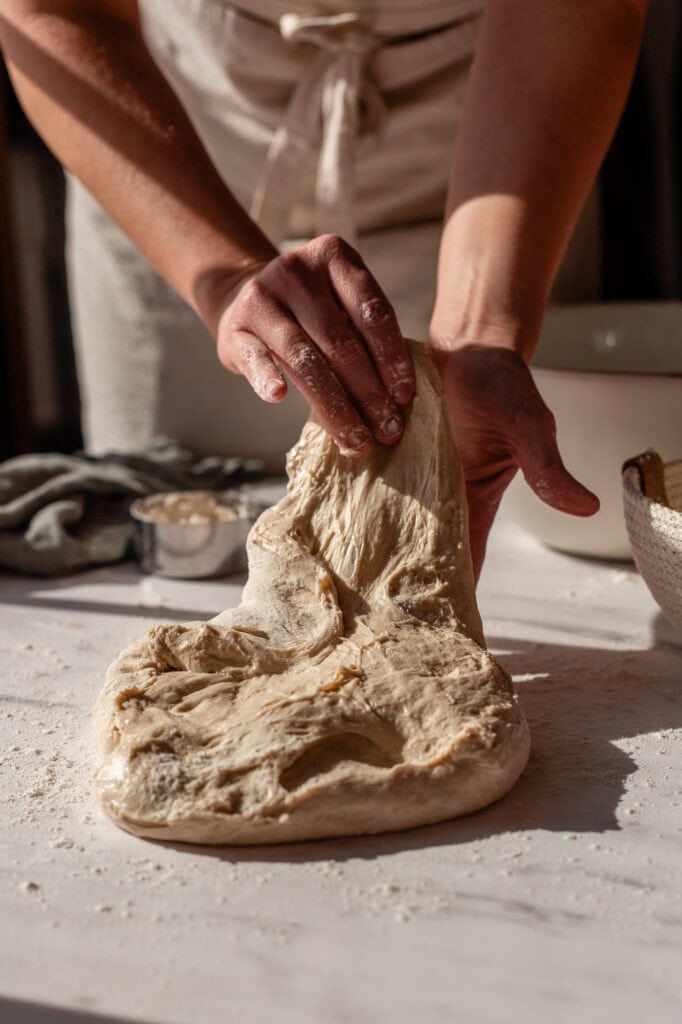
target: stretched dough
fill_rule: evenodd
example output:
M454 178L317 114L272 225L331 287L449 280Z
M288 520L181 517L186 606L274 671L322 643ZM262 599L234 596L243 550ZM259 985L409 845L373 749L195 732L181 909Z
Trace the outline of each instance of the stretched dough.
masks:
M138 835L203 843L255 844L409 828L473 811L502 796L514 783L528 759L529 735L509 678L486 651L474 594L461 471L449 435L437 377L422 347L414 346L418 391L400 446L382 449L360 462L342 456L322 428L310 419L288 458L288 496L261 516L249 535L249 577L240 607L222 613L208 623L157 625L123 652L112 666L95 709L96 743L101 759L95 782L103 809L118 825Z

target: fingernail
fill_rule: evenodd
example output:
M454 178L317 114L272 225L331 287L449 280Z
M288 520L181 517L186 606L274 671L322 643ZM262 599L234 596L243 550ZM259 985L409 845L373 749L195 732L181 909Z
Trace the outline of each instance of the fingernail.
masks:
M401 405L407 404L412 399L412 388L408 382L402 382L395 385L392 391L392 396L397 403Z
M385 437L390 438L396 437L402 432L402 423L398 418L392 417L382 423L381 428L382 433Z
M274 378L267 382L265 389L266 394L269 398L273 398L277 396L281 393L283 383L282 379Z

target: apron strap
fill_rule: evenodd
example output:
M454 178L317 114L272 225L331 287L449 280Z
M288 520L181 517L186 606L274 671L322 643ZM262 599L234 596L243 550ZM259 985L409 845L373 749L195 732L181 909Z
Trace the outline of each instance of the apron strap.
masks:
M341 233L352 245L356 240L354 209L355 145L360 130L374 130L380 123L384 107L380 94L366 76L367 60L382 41L362 26L361 17L353 13L328 16L305 16L289 13L280 18L279 27L284 39L317 47L290 100L281 123L275 131L249 212L276 245L286 237L291 208L308 157L314 146L319 148L315 194L315 233ZM360 126L360 105L363 101L363 122Z

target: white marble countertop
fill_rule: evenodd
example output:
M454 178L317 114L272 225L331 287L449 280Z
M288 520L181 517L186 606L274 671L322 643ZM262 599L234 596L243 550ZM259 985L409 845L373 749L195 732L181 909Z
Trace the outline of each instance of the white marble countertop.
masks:
M93 802L89 713L109 663L121 648L157 620L204 617L239 601L239 581L186 582L144 577L131 564L51 582L7 576L0 577L0 822L0 1019L7 1024L92 1020L92 1015L166 1024L266 1024L444 1024L656 1022L682 1021L682 648L632 567L588 562L545 551L503 520L496 526L479 596L490 646L513 674L532 730L533 752L525 774L507 799L465 819L406 833L266 849L236 850L164 845L131 837L104 820Z

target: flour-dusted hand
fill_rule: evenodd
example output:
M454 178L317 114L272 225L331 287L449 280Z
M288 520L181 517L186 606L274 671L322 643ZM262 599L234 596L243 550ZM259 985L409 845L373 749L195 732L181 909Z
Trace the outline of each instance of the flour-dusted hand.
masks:
M562 512L588 517L598 511L600 501L566 470L558 450L554 417L540 396L529 369L521 356L510 348L485 345L470 345L450 350L431 345L431 355L439 370L444 388L449 419L464 473L469 513L469 531L475 575L479 575L484 558L487 538L504 491L519 468L528 484L543 501Z
M337 235L322 235L293 251L270 260L227 295L216 330L219 360L230 370L244 375L261 398L269 402L282 401L288 389L282 368L309 402L319 420L346 454L366 455L375 442L390 444L397 442L404 430L401 409L414 395L414 368L393 308L356 250Z

